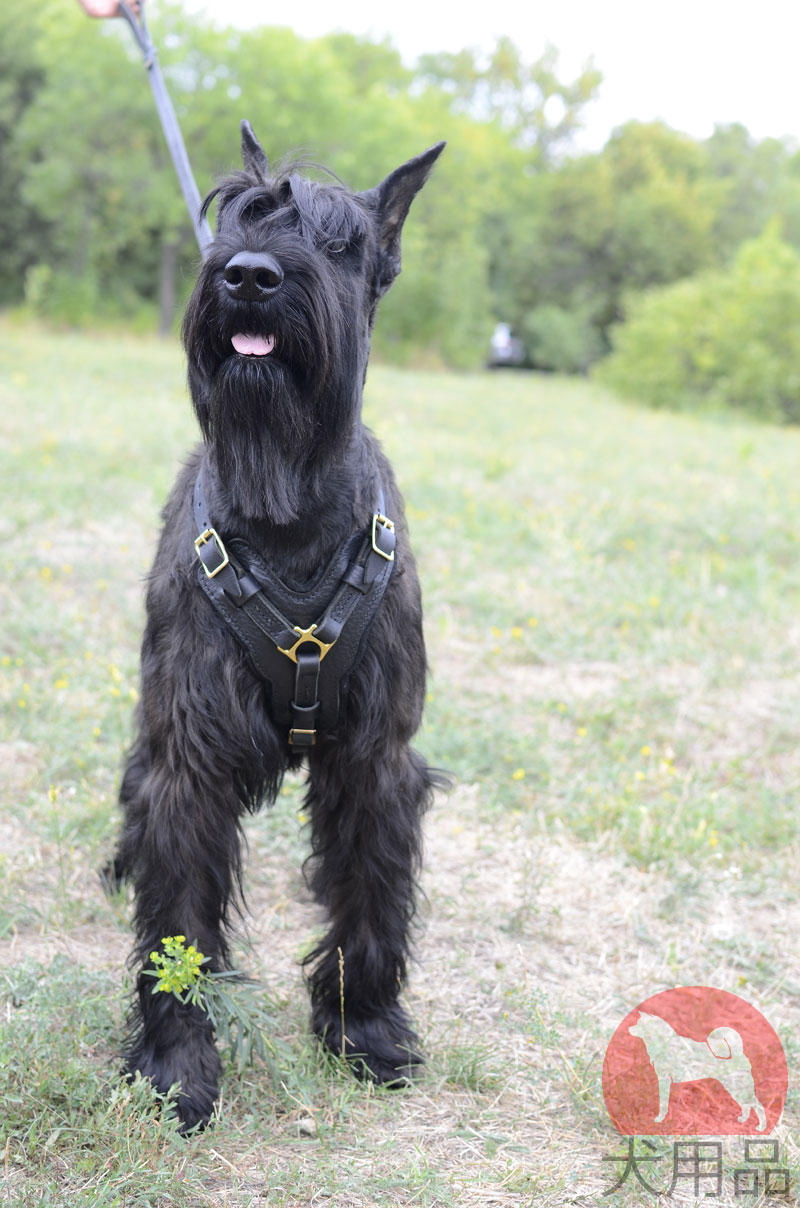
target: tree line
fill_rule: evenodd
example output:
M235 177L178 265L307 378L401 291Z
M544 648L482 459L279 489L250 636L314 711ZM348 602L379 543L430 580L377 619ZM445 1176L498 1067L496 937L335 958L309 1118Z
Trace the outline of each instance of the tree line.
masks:
M493 323L510 322L535 368L583 373L618 345L608 367L624 353L622 333L647 302L652 327L654 294L690 279L743 275L742 246L770 231L760 254L774 274L794 263L791 249L800 249L800 154L781 139L754 140L741 125L721 127L701 142L658 123L630 123L616 130L599 153L576 154L573 142L602 78L591 61L573 80L562 79L555 50L528 64L511 41L502 38L491 53L427 54L408 67L391 44L343 34L305 40L286 28L225 29L186 13L177 0L157 0L148 17L201 192L238 161L238 121L246 116L273 157L293 153L326 165L354 188L368 188L404 159L443 137L449 141L432 186L421 193L406 231L403 282L385 301L375 341L381 356L470 368L483 363ZM79 324L115 319L138 328L170 328L192 281L198 254L137 50L123 21L89 22L69 0L7 0L0 15L0 305L22 305L47 317Z

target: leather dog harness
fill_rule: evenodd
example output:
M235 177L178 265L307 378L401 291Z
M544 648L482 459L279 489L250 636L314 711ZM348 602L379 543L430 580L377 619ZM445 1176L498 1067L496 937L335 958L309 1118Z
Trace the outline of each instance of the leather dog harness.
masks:
M393 522L386 515L382 488L368 533L356 533L340 546L315 582L301 590L285 584L247 543L236 537L223 541L210 522L203 489L203 471L201 467L193 492L193 514L198 535L193 544L202 569L198 575L200 586L249 653L254 668L267 683L271 697L272 716L277 724L290 726L288 741L294 749L314 746L318 730L335 728L349 675L360 660L368 632L394 568L396 536Z

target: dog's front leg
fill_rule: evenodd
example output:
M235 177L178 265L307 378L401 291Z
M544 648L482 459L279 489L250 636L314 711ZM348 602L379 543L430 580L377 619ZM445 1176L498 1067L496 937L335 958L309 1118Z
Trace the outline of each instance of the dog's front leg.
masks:
M163 754L154 756L143 774L140 753L138 775L123 782L131 795L125 800L126 822L119 848L131 869L135 890L136 959L140 968L150 966L150 952L161 951L163 938L180 934L211 960L206 968L219 969L227 966L227 949L223 929L239 863L240 840L237 811L228 785L224 792L210 755L207 768L171 763ZM178 1112L184 1129L209 1120L218 1091L220 1064L209 1019L198 1006L183 1005L172 993L154 990L157 980L140 972L126 1053L127 1069L147 1076L161 1093L180 1082Z
M328 933L309 956L313 1030L334 1053L346 1055L358 1074L385 1083L404 1083L422 1062L413 1025L398 1000L406 973L420 842L421 815L429 799L433 777L422 759L406 746L394 745L389 736L368 761L354 757L355 743L322 744L311 761L308 801L312 820L315 861L310 885L318 901L326 907L331 921Z

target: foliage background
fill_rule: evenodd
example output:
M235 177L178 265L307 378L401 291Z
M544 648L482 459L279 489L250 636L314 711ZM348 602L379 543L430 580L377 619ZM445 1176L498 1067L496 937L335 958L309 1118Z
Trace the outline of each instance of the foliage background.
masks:
M180 0L167 0L152 11L153 33L202 193L237 161L239 119L249 117L273 158L296 152L329 166L354 188L369 188L405 158L444 137L449 148L437 167L436 185L419 196L408 232L404 287L387 298L375 342L378 355L392 362L475 368L484 361L493 323L510 322L525 344L531 366L547 370L584 372L619 344L609 381L656 405L733 405L784 420L795 420L792 337L794 253L800 246L800 154L786 140L754 140L741 125L720 127L702 142L657 123L624 125L594 154L574 154L573 140L602 79L590 61L574 80L563 79L555 49L527 64L511 41L501 38L492 53L427 54L408 67L391 44L343 34L305 40L286 28L224 29L184 12ZM192 281L197 253L137 50L123 22L88 22L77 6L51 0L35 6L12 0L0 12L0 169L5 203L0 214L0 301L73 325L120 322L135 330L171 329ZM727 288L734 333L714 356L697 346L693 306L703 307L707 289ZM741 300L748 272L739 249L770 228L757 254L764 268L763 312ZM640 348L656 327L659 367L654 379ZM674 341L692 346L690 371L676 373ZM687 279L697 284L656 304L653 293ZM618 326L633 314L643 336L617 336ZM758 351L741 367L738 354L754 333ZM780 363L762 387L759 365L776 356Z

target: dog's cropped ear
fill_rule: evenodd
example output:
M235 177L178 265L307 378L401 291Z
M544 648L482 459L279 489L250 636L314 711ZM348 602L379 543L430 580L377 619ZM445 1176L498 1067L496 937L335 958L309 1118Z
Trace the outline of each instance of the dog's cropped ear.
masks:
M268 159L260 143L256 137L249 121L243 120L241 124L242 146L242 157L245 170L265 179L269 175Z
M440 142L396 169L378 186L360 195L377 215L381 258L378 279L378 293L383 294L387 290L400 271L401 265L400 236L413 199L425 182L436 160L446 146L445 142Z

